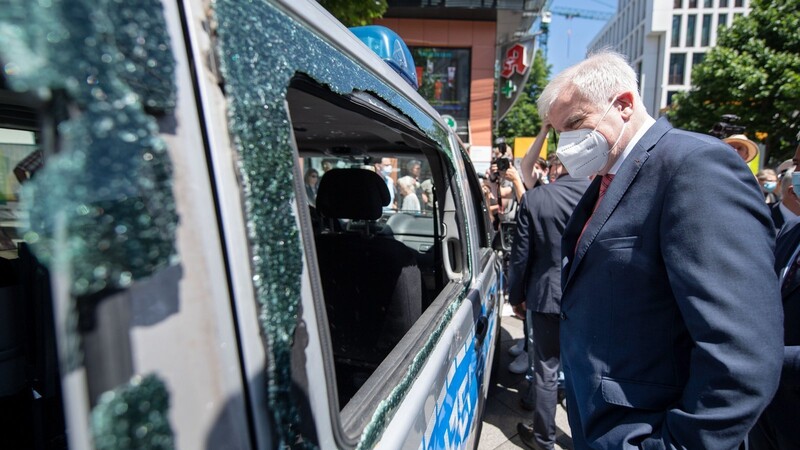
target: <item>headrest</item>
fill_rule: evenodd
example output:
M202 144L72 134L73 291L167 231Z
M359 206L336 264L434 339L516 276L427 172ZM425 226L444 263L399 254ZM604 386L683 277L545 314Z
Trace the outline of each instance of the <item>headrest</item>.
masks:
M332 169L325 173L320 180L316 200L316 206L319 212L325 216L332 218L343 218L359 220L376 220L381 217L383 207L389 205L390 199L388 187L380 175L370 170L354 168L346 169Z

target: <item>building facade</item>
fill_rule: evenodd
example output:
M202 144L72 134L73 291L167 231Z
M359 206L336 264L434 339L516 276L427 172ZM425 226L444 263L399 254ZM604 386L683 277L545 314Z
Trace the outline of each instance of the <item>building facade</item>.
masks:
M416 65L421 95L453 126L464 143L470 144L472 156L480 160L490 151L493 140L493 119L496 106L497 79L500 65L502 48L528 34L532 24L544 4L544 0L389 0L385 16L374 23L393 29L409 46Z
M639 77L640 91L645 106L652 115L658 116L670 105L674 93L691 89L692 68L704 59L706 52L716 44L719 31L730 26L737 17L748 14L750 10L750 0L619 0L617 13L598 34L588 46L589 52L610 48L626 56Z

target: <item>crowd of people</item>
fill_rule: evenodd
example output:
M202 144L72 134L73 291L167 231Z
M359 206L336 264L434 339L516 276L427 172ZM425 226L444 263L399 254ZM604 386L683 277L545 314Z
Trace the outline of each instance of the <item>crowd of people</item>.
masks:
M636 74L622 56L612 52L600 52L558 74L544 89L537 103L544 126L518 167L501 160L508 157L504 143L499 141L490 167L484 175L484 194L498 231L511 224L514 232L507 263L507 300L525 323L526 338L508 350L518 356L508 370L529 374L530 390L521 393L521 403L533 416L517 424L520 438L529 448L554 449L559 373L563 371L568 418L575 448L800 449L800 436L791 428L800 423L800 252L800 172L800 144L793 159L754 176L747 164L759 150L744 134L723 139L673 128L665 118L656 120L646 111L639 94ZM540 159L540 150L552 129L558 134L557 147L550 159Z
M422 162L415 159L406 160L404 166L399 171L395 166L400 159L383 157L370 166L364 167L379 174L386 184L390 198L389 204L384 207L384 211L401 211L411 213L419 213L430 212L433 207L433 197L432 193L433 185L431 178L422 179ZM322 175L332 169L337 167L336 160L326 159L321 162L322 174L316 169L312 167L307 168L304 175L304 182L308 203L315 207L317 191Z

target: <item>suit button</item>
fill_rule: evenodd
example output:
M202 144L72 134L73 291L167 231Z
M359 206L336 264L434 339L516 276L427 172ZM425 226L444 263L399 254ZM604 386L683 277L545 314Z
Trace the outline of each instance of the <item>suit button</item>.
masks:
M560 315L560 317L562 321L566 320L566 318L567 318L565 313L563 312L561 312Z

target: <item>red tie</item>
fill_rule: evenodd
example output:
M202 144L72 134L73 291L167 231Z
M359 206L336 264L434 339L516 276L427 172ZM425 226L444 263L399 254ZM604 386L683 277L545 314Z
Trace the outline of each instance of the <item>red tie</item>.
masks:
M615 175L611 174L607 174L602 177L598 197L593 209L592 214L587 220L577 241L575 251L577 251L577 247L580 242L583 235L591 220L594 213L598 207L613 179Z

